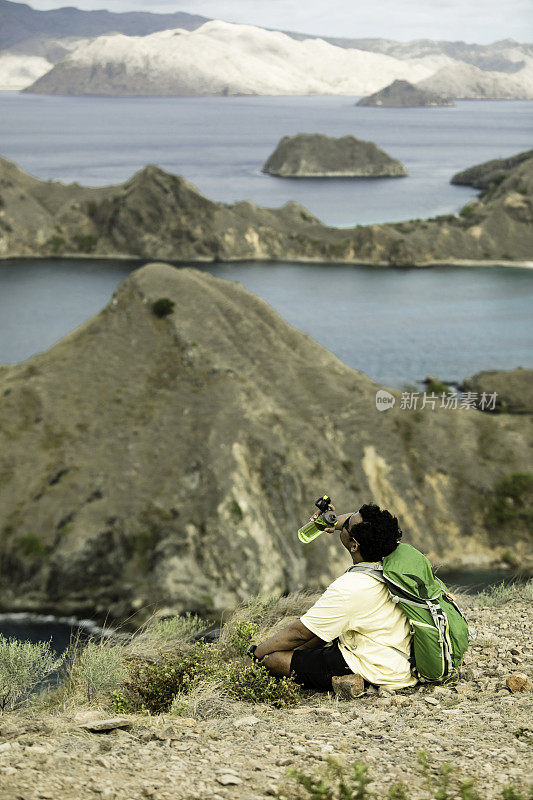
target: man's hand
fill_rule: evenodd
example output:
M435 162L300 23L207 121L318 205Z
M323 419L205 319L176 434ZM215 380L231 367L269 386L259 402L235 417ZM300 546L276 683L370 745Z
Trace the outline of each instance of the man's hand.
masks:
M336 525L333 527L324 528L324 532L331 534L331 533L335 533L338 529L337 529ZM315 521L322 512L316 510L310 518L310 521ZM333 504L329 503L328 509L336 513L336 510Z

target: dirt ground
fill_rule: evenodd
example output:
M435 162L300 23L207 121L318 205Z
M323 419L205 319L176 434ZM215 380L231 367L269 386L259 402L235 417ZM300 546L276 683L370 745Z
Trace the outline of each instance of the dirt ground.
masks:
M102 709L46 714L26 711L0 715L0 800L81 800L97 798L108 800L190 800L200 798L248 800L260 798L307 796L287 774L291 768L311 774L333 757L347 764L363 761L368 767L372 782L367 789L384 799L393 783L404 781L409 799L434 798L437 784L435 777L444 761L454 766L455 781L473 780L482 800L501 799L503 787L512 784L518 792L526 793L531 777L531 747L533 740L531 691L513 693L505 686L508 675L518 672L531 676L531 604L515 600L501 607L469 608L468 616L478 635L467 654L461 681L449 686L420 686L393 694L380 690L351 701L341 701L328 694L305 693L301 706L284 710L216 700L195 709L196 718L171 715L127 717L128 727L95 734L80 727L85 721L113 716ZM416 756L421 749L427 753L429 769L424 778ZM446 797L460 797L456 787Z

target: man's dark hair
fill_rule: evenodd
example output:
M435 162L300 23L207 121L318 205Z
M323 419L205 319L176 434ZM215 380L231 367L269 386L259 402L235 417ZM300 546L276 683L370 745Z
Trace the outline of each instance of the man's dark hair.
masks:
M366 561L377 561L393 552L402 536L402 532L399 527L397 518L392 516L389 511L380 509L376 504L365 504L358 510L364 520L355 526L352 535L360 545L360 551L362 558Z

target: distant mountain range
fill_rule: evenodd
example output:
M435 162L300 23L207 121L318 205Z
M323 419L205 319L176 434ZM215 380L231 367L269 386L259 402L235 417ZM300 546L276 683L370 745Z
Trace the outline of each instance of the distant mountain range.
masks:
M402 43L384 39L347 39L268 30L252 26L232 24L184 13L158 14L141 12L113 13L106 11L82 11L71 7L39 12L24 4L0 0L0 89L30 89L41 93L122 95L271 94L344 94L361 95L377 91L398 79L420 84L424 88L454 97L527 99L533 97L533 46L508 39L489 45L423 40Z
M48 38L58 41L69 37L90 38L113 32L143 36L159 30L180 27L191 31L208 20L204 17L181 12L170 14L158 14L143 12L112 13L107 11L85 11L72 7L67 7L46 11L38 11L25 4L4 0L0 0L0 51L17 46L32 46L32 40Z

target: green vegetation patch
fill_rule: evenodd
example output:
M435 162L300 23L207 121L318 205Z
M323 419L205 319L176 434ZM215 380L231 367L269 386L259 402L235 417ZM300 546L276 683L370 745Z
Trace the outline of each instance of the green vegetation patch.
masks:
M489 529L502 528L512 528L514 533L524 533L528 536L533 535L533 473L511 473L500 481L495 488L492 500L486 512L486 524Z
M25 557L32 558L43 556L45 552L45 548L42 542L36 534L26 534L19 539L19 544L20 550Z
M54 254L59 253L64 246L66 242L65 237L55 234L48 239L44 246Z
M169 315L174 311L175 305L174 301L166 297L162 297L155 301L152 305L152 311L157 317L162 318Z
M97 241L97 237L91 234L77 234L73 236L73 241L78 251L85 253L90 253L94 251L96 247Z
M369 772L368 768L361 760L348 765L330 757L324 766L315 768L312 772L292 769L288 770L288 780L282 794L289 800L410 800L415 796L404 782L393 784L386 793L384 789L377 793L369 788L374 781ZM418 771L424 783L423 795L416 789L416 797L426 800L484 800L484 796L476 790L474 780L464 780L463 771L445 762L439 765L432 765L425 751L418 752ZM503 800L531 800L532 794L521 794L513 785L503 786L499 797Z

